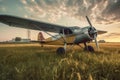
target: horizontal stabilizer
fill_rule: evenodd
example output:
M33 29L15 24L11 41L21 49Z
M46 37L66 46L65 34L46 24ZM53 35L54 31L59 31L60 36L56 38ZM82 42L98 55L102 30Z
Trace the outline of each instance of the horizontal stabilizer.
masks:
M107 33L107 31L97 30L99 36L101 34Z

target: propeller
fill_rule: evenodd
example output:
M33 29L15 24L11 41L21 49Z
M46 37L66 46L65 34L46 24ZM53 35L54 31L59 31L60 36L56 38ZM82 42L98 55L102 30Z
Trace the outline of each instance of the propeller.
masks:
M95 41L95 43L98 50L99 48L99 46L97 40L97 31L96 30L92 25L88 17L86 15L86 18L90 26L90 30L89 33L93 38Z
M99 44L98 44L96 35L94 35L94 38L97 49L99 49Z
M93 27L88 17L86 15L86 18L91 28L92 27Z

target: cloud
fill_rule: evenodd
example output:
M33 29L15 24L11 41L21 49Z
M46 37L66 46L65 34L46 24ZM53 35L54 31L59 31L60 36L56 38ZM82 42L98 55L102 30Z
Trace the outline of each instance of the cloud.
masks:
M2 12L6 12L6 8L2 6L0 6L0 11Z
M1 3L3 0L0 0Z
M35 15L34 18L36 15L36 18L42 17L46 17L51 21L55 21L59 19L64 16L68 16L76 18L81 20L86 18L84 17L87 15L88 15L92 21L97 22L95 23L106 24L111 24L115 22L120 22L120 0L21 0L21 1L24 5L26 10L30 12L31 13L33 14L31 15Z
M120 38L120 33L110 33L104 36L103 37L107 39L108 38L114 39L115 38Z

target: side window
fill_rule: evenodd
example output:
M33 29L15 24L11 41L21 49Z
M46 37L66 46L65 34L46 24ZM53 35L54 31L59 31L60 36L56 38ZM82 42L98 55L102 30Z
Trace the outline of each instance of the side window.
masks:
M72 31L69 29L62 29L64 30L60 30L60 34L63 34L64 33L65 35L72 34ZM63 31L64 31L65 32L63 32Z

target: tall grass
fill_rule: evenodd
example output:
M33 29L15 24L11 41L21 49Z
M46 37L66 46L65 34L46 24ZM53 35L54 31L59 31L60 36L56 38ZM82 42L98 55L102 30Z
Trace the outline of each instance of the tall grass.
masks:
M54 47L42 47L42 48L38 46L28 46L24 47L0 47L0 80L120 80L120 46L111 48L106 46L103 46L100 51L96 51L95 53L84 52L81 50L77 49L76 48L74 52L70 52L65 55L61 56L56 55L55 52L56 48Z

